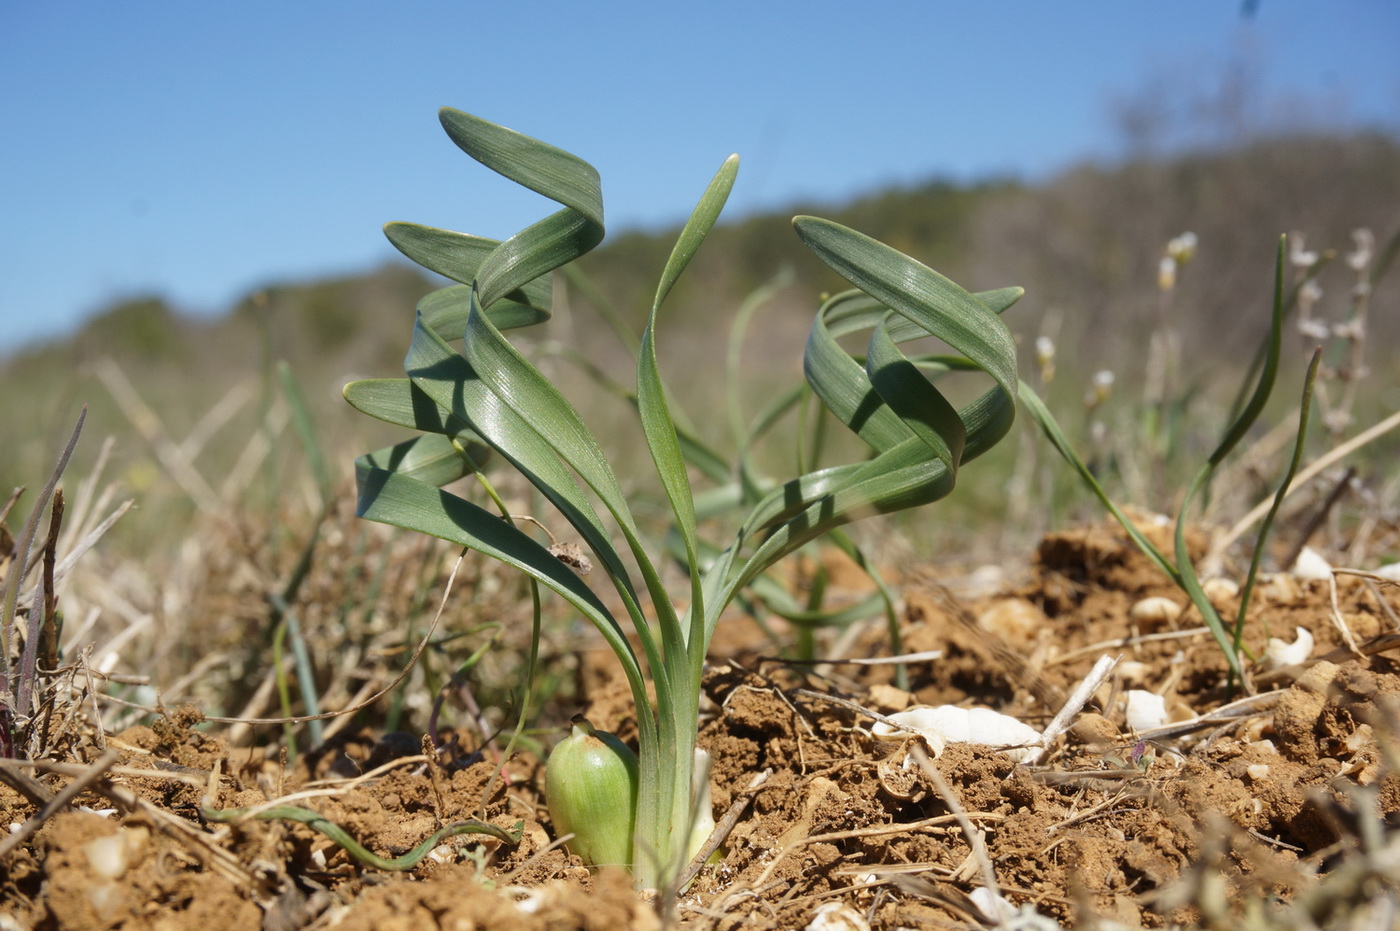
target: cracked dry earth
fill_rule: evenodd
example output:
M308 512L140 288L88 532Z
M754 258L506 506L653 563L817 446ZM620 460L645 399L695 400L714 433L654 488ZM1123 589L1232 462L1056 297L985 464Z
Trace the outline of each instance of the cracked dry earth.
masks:
M1318 921L1367 890L1340 886L1365 838L1400 828L1400 777L1394 770L1400 679L1395 587L1344 575L1330 583L1279 576L1260 585L1250 611L1248 644L1308 629L1316 643L1300 664L1253 675L1253 695L1228 694L1223 657L1193 612L1132 610L1147 598L1185 599L1112 528L1100 526L1048 537L1023 583L991 594L956 594L930 581L904 580L903 649L943 651L942 659L910 665L907 690L895 687L891 666L802 667L765 658L737 640L713 648L700 740L715 760L711 778L716 814L741 810L718 863L705 867L674 905L672 920L685 928L991 928L985 886L993 880L1009 910L1032 911L1065 927L1159 927L1227 922L1254 909L1305 908ZM0 928L151 929L223 928L487 929L662 927L658 909L617 873L593 873L557 845L541 797L543 765L530 755L517 755L496 780L492 762L427 761L415 736L361 734L339 740L307 768L286 769L245 749L232 751L191 712L113 735L97 777L89 760L33 777L52 793L87 775L89 785L1 860ZM952 743L925 766L914 740L875 739L870 715L941 703L990 708L1042 728L1104 654L1122 659L1063 736L1032 766L984 745ZM328 838L299 823L253 820L218 825L200 820L201 800L211 791L218 807L243 807L293 795L383 856L401 855L443 824L479 813L502 828L524 822L518 847L468 834L447 840L410 872L390 873L362 866ZM627 693L601 652L592 666L589 718L625 737L633 730ZM1163 696L1166 720L1144 734L1125 720L1125 695L1134 689ZM36 803L0 785L5 824L22 824L36 815ZM873 628L846 655L883 656L890 650ZM737 621L721 638L746 636L752 626ZM1238 605L1221 589L1222 609Z

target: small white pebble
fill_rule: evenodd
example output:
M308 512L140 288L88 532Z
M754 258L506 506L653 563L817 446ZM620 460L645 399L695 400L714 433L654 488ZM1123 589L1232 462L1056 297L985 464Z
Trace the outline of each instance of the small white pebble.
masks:
M120 833L93 839L82 847L83 853L94 873L106 879L116 880L125 873L128 866L126 840Z
M1246 772L1254 781L1261 781L1268 778L1270 773L1270 768L1268 764L1253 764L1246 767Z
M116 883L109 880L87 887L87 897L94 911L105 922L115 916L122 903L122 889Z
M1310 547L1305 546L1300 553L1291 570L1291 575L1295 578L1306 581L1315 580L1326 580L1332 577L1332 567L1323 557Z
M1167 718L1165 698L1152 692L1137 689L1127 691L1126 724L1131 731L1146 731L1166 724Z
M1130 610L1130 617L1134 620L1144 623L1157 624L1168 623L1177 619L1181 613L1183 607L1172 599L1161 596L1144 598L1135 603Z
M1115 669L1116 674L1128 685L1137 685L1146 682L1152 668L1143 662L1128 660L1119 663Z
M1221 603L1238 596L1240 589L1238 583L1232 579L1223 577L1215 577L1202 582L1202 589L1213 604Z

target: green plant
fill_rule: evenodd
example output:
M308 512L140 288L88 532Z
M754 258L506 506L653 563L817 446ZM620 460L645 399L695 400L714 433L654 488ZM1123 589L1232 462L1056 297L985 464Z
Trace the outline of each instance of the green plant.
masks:
M1014 420L1017 385L1014 341L998 315L1021 295L1015 288L973 295L908 257L848 228L808 216L793 220L798 235L813 252L858 289L830 297L816 315L805 355L805 375L815 397L873 450L865 460L813 469L761 495L724 551L702 552L686 451L657 366L657 318L666 297L716 222L738 172L737 157L725 161L682 230L661 276L637 356L636 402L643 433L691 570L684 608L676 607L600 443L573 405L501 333L549 317L551 273L594 247L604 236L599 176L589 164L568 153L460 111L443 109L440 119L452 141L487 167L563 205L562 209L503 242L411 224L389 224L385 234L409 258L458 282L421 300L402 379L359 381L345 387L346 400L367 414L422 431L424 435L357 459L360 516L446 538L511 564L565 599L599 630L622 664L637 707L639 772L632 867L639 887L668 887L686 863L696 802L692 780L702 669L708 644L724 607L774 563L826 532L862 517L930 503L950 493L961 465L988 450L1005 435ZM576 531L610 584L642 650L638 657L614 611L556 553L510 520L439 487L478 470L489 449L526 477ZM976 400L957 411L897 345L927 335L940 338L961 355L943 367L984 371L996 383ZM840 337L868 330L867 352L859 357L840 347ZM447 341L462 338L460 353Z
M689 465L714 484L694 498L695 517L700 524L713 527L739 518L779 484L755 464L753 453L785 418L799 420L794 440L798 473L810 471L808 464L822 459L830 432L830 419L811 416L811 389L803 379L772 396L750 422L745 418L742 361L753 316L779 290L792 282L791 270L787 268L743 300L726 334L724 392L734 453L731 458L705 441L677 408L672 407L683 454ZM738 598L739 605L767 635L778 652L808 661L815 659L815 635L820 628L845 628L858 621L883 613L893 653L904 653L894 593L861 547L840 529L832 529L824 540L846 555L868 578L874 590L853 603L827 605L827 571L816 540L805 547L811 568L806 599L795 597L791 581L759 575ZM612 303L572 264L565 269L567 280L587 296L630 355L636 356L641 344ZM571 363L607 393L637 407L637 393L566 343L549 341L538 347ZM669 554L689 572L690 562L681 533L669 533L666 538ZM796 631L796 646L789 645L765 618L771 614L783 619ZM703 561L715 558L725 547L701 536L698 541ZM908 688L906 666L895 664L895 685ZM933 360L921 358L917 361L929 367Z

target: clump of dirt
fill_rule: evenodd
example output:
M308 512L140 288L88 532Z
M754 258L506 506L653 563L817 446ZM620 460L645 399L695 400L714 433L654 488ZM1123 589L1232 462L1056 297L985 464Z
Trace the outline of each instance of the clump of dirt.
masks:
M1232 689L1223 655L1175 588L1114 529L1095 527L1047 538L1027 582L982 598L961 600L931 581L909 581L903 593L903 650L942 650L942 658L911 665L901 689L889 665L793 665L734 648L710 660L700 740L714 762L710 776L717 815L739 811L718 863L704 867L673 906L682 927L744 928L989 926L996 911L1030 910L1070 927L1106 917L1133 928L1196 922L1224 927L1250 907L1301 908L1319 925L1375 895L1364 853L1400 825L1396 590L1340 575L1334 583L1273 579L1257 589L1244 638L1254 647L1303 627L1316 640L1311 657L1291 667L1254 673L1246 690ZM291 765L228 747L192 714L109 737L109 754L19 777L8 767L0 808L16 827L34 819L45 797L86 778L78 796L5 852L0 904L20 927L102 929L225 927L302 928L660 928L658 911L622 874L591 872L557 844L542 798L543 764L527 752L501 763L480 752L429 753L415 735L344 732L318 754ZM1033 764L979 743L951 743L936 757L917 739L882 739L872 730L878 716L924 703L987 707L1043 728L1105 654L1119 661L1064 734ZM313 825L255 814L270 801L309 807L381 857L401 857L444 825L474 816L521 837L516 846L476 833L445 838L410 871L388 872L367 866ZM582 668L593 723L628 734L634 728L625 683L585 656ZM1126 718L1129 692L1160 696L1163 719L1135 730ZM865 657L889 652L874 624L856 643ZM231 824L208 820L205 809L251 809ZM1221 584L1212 593L1232 615L1238 597Z

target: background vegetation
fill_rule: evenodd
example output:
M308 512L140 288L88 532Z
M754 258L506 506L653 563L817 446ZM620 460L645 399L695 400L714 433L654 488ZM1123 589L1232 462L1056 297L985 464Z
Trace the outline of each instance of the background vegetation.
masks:
M1146 156L1115 166L1085 165L1040 185L995 181L964 187L939 181L880 192L846 204L799 203L784 211L733 220L716 230L671 298L679 308L661 360L687 408L711 441L726 445L720 388L728 325L742 301L784 269L789 273L755 318L745 352L754 397L798 377L802 341L820 293L841 284L805 252L789 227L793 213L820 213L889 243L973 289L1019 284L1028 291L1009 321L1023 344L1024 371L1033 371L1035 337L1054 338L1058 377L1047 389L1058 416L1072 426L1087 417L1083 400L1096 370L1115 372L1113 394L1094 416L1110 434L1137 429L1149 335L1165 324L1181 346L1181 413L1200 420L1206 443L1267 324L1272 253L1280 232L1302 233L1308 251L1348 253L1356 228L1370 228L1382 248L1396 230L1400 188L1400 144L1383 134L1282 136L1172 156ZM271 506L275 490L309 482L275 365L287 361L337 481L348 477L351 451L404 437L355 415L338 395L347 379L397 371L415 301L439 284L405 265L392 264L346 279L270 284L214 318L191 318L154 295L125 301L101 313L70 339L21 350L0 366L0 488L35 482L83 403L91 405L86 438L76 455L76 475L91 467L107 434L116 438L107 470L141 505L113 533L137 554L180 539L183 519L236 497ZM624 359L623 349L594 306L604 300L637 331L674 230L619 234L578 263L592 287L560 278L560 311L536 339L579 349L591 359ZM1018 452L1013 442L942 507L939 533L917 535L920 556L994 552L1006 542L1027 543L1063 514L1061 494L1029 507L1024 483L1007 494ZM1364 347L1367 385L1355 416L1361 425L1400 407L1395 307L1400 282L1392 275L1377 286ZM1336 325L1351 314L1354 275L1339 258L1322 268L1316 317ZM1168 240L1190 229L1199 247L1168 301L1158 286L1158 266ZM1109 487L1147 507L1168 509L1172 476L1118 480L1109 469ZM601 428L630 436L627 410L610 398L597 405ZM588 376L557 371L580 395L598 389ZM1008 542L999 516L1020 516ZM1294 377L1301 373L1305 339L1299 336Z

